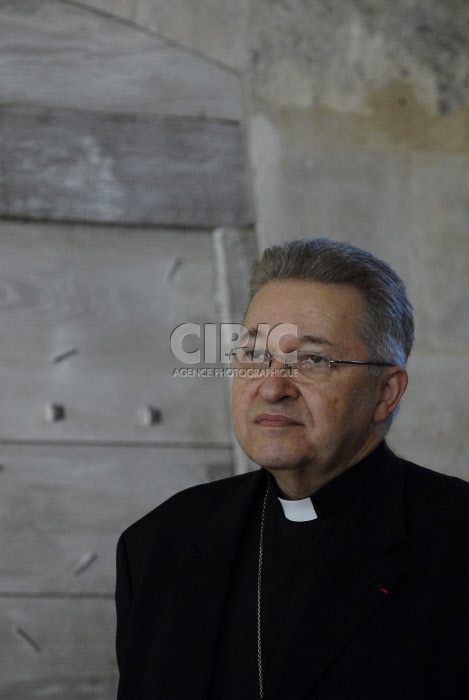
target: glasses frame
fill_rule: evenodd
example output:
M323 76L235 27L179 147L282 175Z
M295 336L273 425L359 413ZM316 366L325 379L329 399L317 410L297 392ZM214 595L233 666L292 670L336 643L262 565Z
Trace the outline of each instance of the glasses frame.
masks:
M333 359L323 353L299 350L292 352L303 353L323 358L328 364L328 371L331 370L332 365L358 365L382 367L391 367L395 365L384 362L353 360L341 360ZM294 368L292 364L287 362L287 357L293 353L280 354L278 353L271 353L267 350L263 350L265 359L263 363L252 363L257 364L257 368L270 368L274 359L282 359L285 370ZM233 359L235 359L237 351L242 350L246 352L250 348L239 347L231 350L228 354L230 361L230 367L233 363ZM299 366L300 362L296 362L296 368L300 371Z

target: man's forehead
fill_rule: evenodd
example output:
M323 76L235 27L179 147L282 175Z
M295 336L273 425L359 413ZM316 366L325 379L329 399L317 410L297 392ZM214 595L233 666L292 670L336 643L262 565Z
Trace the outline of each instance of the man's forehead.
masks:
M270 326L267 324L259 324L256 326L252 326L246 329L248 338L254 340L267 338L273 330L284 331L282 335L290 335L296 338L298 342L303 345L327 345L332 347L334 344L325 336L317 334L299 334L298 327L293 324L278 324L275 326Z
M248 327L254 327L264 323L274 325L280 323L295 323L301 326L304 334L319 332L331 324L350 327L366 313L366 299L362 292L349 284L337 284L321 283L308 280L281 280L267 283L261 287L251 300L244 319L244 325Z
M305 279L284 279L265 282L251 298L248 308L248 312L252 305L256 306L270 299L274 298L279 302L294 306L299 301L307 304L325 300L332 303L353 298L365 301L366 297L363 292L354 285L347 283L319 282Z
M283 338L282 343L300 349L323 349L326 353L329 348L338 351L345 351L353 340L359 340L357 329L366 307L364 295L357 289L348 285L327 284L301 280L284 280L265 284L253 298L245 316L244 326L249 330L244 342L260 346L266 343L273 347L279 346L279 331L271 331L281 324L295 326L295 331L286 333L284 328L280 334Z

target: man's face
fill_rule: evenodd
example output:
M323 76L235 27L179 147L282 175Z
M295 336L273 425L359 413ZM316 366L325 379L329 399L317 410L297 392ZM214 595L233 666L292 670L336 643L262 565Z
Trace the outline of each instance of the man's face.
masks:
M296 380L288 376L270 375L254 379L235 377L233 385L233 423L236 436L245 453L256 463L272 471L279 469L299 469L325 476L334 476L358 461L379 442L373 417L379 398L379 383L366 366L346 365L332 365L330 373L319 381ZM360 291L347 285L324 284L298 280L285 280L266 284L260 289L250 304L244 324L248 329L256 331L258 324L268 324L270 330L281 323L291 323L297 326L297 336L284 336L277 347L268 346L269 352L283 354L297 350L308 350L326 355L333 359L370 361L370 353L357 336L358 321L365 314L365 300ZM283 367L279 360L273 360L272 369Z

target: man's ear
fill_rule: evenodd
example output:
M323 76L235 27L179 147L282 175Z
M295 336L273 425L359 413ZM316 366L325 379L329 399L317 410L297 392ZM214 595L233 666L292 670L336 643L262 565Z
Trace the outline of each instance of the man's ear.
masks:
M406 389L408 382L408 376L405 368L394 366L385 370L379 379L377 385L377 402L373 418L375 423L380 423L387 420L391 415L398 405L400 400Z

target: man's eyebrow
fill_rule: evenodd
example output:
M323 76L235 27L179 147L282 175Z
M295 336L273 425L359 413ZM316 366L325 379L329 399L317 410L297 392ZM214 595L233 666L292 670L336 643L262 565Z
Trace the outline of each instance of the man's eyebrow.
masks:
M304 335L298 339L301 345L302 344L326 345L332 347L335 344L325 338L317 336L308 335Z
M263 336L263 334L262 332L257 330L257 328L249 328L248 330L248 334L249 338L254 338L254 339L258 336Z

